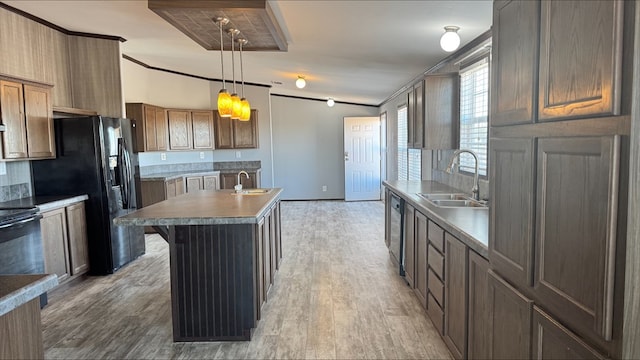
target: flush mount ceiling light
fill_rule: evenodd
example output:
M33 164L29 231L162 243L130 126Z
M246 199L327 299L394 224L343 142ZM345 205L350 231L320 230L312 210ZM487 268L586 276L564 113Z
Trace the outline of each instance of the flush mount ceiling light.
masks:
M333 98L329 98L327 101L327 106L332 107L335 105L335 102Z
M440 40L440 44L442 49L447 52L452 52L456 50L460 44L460 38L457 32L460 28L457 26L444 26L445 32L442 36Z
M232 52L231 51L232 57L232 66L233 88L233 93L231 94L232 106L232 110L231 119L239 119L241 115L242 111L242 105L241 100L237 93L236 89L235 72L235 56L234 58L235 51L234 40L234 36L239 34L241 32L236 29L229 29L228 31L231 36Z
M304 77L299 75L298 78L295 83L297 88L301 89L305 87L306 85L306 81Z
M243 65L243 61L242 57L243 51L243 47L248 41L245 39L241 38L236 41L239 43L240 57L241 86L241 114L239 118L240 121L250 121L251 110L250 105L248 101L244 96L244 86Z
M230 21L226 18L222 17L218 17L214 19L220 30L220 53L221 59L222 81L222 88L219 92L217 100L217 104L219 115L222 117L230 117L232 114L232 102L231 97L225 87L224 61L223 56L223 37L222 33L224 25L225 25Z

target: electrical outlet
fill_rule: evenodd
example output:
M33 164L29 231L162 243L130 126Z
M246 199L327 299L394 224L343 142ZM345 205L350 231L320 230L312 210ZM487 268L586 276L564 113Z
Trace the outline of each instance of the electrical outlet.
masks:
M327 191L327 186L325 185L322 186L322 191L325 192Z
M166 161L167 157L166 158L166 153L161 153L161 154L160 156L162 161Z
M0 175L6 175L7 173L6 167L6 163L1 161L0 162Z
M237 159L240 159L241 157L241 153L240 151L236 151L236 154L235 155Z
M204 152L200 152L199 155L200 159L204 159L205 157L205 156Z

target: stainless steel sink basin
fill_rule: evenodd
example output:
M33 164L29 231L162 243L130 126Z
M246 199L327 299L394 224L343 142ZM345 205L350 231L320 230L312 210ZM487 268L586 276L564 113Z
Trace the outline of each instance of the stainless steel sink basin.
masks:
M274 189L255 188L257 189L246 189L242 190L239 192L235 192L235 191L230 194L235 195L264 195L269 193Z
M469 208L480 209L487 208L487 206L481 202L475 200L465 194L457 193L434 193L430 194L424 193L419 193L418 195L426 200L439 207L458 208Z

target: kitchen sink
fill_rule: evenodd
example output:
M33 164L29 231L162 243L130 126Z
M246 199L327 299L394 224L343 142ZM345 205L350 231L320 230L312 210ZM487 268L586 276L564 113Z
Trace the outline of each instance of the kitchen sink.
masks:
M423 198L430 202L436 206L440 207L453 208L464 208L481 209L485 209L488 207L481 202L475 200L465 194L457 193L432 193L434 194L419 193L418 195Z
M234 195L262 195L270 193L273 189L268 189L259 188L255 189L247 189L236 192L235 191L230 194Z

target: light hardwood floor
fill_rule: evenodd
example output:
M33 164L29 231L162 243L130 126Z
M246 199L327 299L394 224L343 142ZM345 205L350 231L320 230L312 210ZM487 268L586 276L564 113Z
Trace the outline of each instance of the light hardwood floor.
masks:
M50 294L50 304L42 312L45 358L117 358L242 359L327 358L350 359L417 358L450 359L450 354L414 295L398 275L389 258L388 251L384 244L384 205L380 202L302 201L282 203L282 233L283 261L252 342L172 343L168 246L158 235L147 235L147 254L110 276L92 277Z

